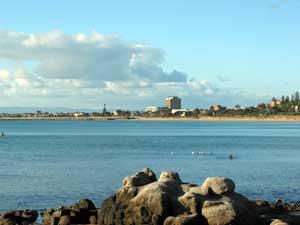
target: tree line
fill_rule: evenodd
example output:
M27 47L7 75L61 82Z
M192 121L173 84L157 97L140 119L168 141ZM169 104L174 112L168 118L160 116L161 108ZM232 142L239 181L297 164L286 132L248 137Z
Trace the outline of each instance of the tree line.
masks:
M282 104L293 103L300 103L300 96L299 91L296 91L295 93L290 96L284 96L284 94L281 98L281 102Z

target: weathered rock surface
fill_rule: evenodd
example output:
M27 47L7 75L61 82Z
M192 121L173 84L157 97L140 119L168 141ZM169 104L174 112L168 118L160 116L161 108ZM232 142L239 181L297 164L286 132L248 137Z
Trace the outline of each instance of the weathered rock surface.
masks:
M261 200L258 200L254 203L256 203L256 210L259 224L262 225L300 225L300 204L298 203L283 203L282 201L278 201L274 203L269 203L265 201Z
M289 224L282 221L283 220L276 219L274 220L273 221L270 225L287 225Z
M26 225L33 224L36 220L38 216L38 212L37 211L29 210L13 210L15 211L10 211L3 214L2 217L0 214L0 225L15 225L13 224L22 225Z
M59 225L80 224L97 224L97 210L94 204L91 200L87 199L82 199L73 205L65 207L62 206L55 210L53 209L49 209L43 213L43 219L42 223L46 225Z
M154 179L155 175L149 168L144 170L132 176L125 178L122 186L117 193L104 201L98 213L98 225L140 225L144 224L161 225L183 225L192 224L221 225L251 225L256 223L255 205L246 198L234 192L235 186L234 182L228 178L218 177L207 178L202 185L183 183L176 172L162 172L158 180Z

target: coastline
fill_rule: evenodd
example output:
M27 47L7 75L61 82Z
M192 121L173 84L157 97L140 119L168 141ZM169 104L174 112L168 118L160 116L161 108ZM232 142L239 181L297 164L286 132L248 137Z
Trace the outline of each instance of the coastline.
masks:
M246 116L230 116L232 117L220 116L216 117L214 116L192 117L124 117L116 116L104 117L100 116L94 117L96 116L90 117L52 117L54 116L46 117L11 117L0 117L0 121L23 120L39 120L66 121L70 120L87 121L95 121L122 120L145 121L205 121L209 122L220 121L225 121L248 122L300 122L300 116L270 116L260 117L254 116L256 117Z
M203 117L196 118L190 117L142 117L136 118L136 120L147 121L205 121L209 122L218 121L231 121L244 122L242 121L249 122L300 122L300 116L279 116L259 117L251 117L247 116L243 117L244 116L238 117L220 117L207 116Z

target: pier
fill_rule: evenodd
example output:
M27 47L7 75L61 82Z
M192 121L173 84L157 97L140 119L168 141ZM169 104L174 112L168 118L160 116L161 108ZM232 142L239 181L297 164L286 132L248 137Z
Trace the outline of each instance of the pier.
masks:
M58 120L56 121L64 120L68 121L69 120L76 120L85 121L89 120L98 121L117 120L126 120L135 119L130 117L111 116L81 116L79 117L71 116L31 116L29 117L23 116L21 117L0 117L0 120L53 120L51 121Z

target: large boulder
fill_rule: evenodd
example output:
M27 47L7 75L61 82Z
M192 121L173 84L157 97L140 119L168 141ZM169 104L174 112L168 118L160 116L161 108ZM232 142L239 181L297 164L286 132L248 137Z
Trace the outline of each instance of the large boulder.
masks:
M131 176L128 176L124 178L122 185L123 186L137 187L145 185L153 182L156 181L156 177L153 171L152 171L148 168L146 168L141 171Z
M213 194L220 195L233 193L235 189L235 183L230 179L223 177L208 177L204 182L201 187L201 189L204 195Z
M94 204L91 200L87 199L82 199L80 200L76 203L73 205L73 209L76 209L80 211L81 210L95 210L96 208Z
M183 183L179 176L176 172L162 172L158 180L156 180L154 172L149 169L145 169L124 179L123 184L117 193L104 201L98 213L98 225L140 225L144 224L153 225L230 225L256 225L256 217L253 203L246 198L234 192L235 186L234 182L228 178L220 177L207 178L202 185Z
M255 213L254 204L244 197L236 193L232 193L231 195L227 196L221 196L215 197L205 201L202 207L202 215L206 218L209 225L248 225L252 225L256 224L256 217Z
M160 174L159 181L161 182L171 180L175 181L179 183L183 183L182 182L177 172L169 171L164 171Z

